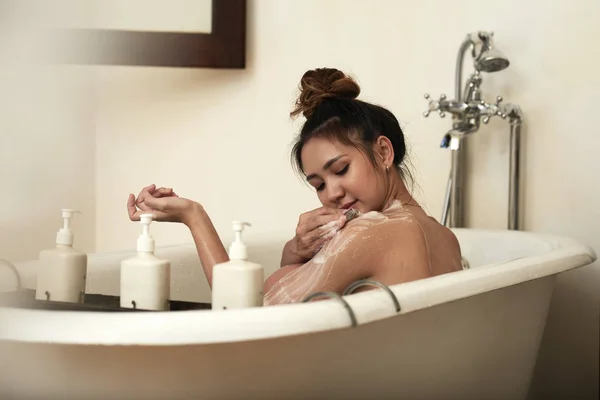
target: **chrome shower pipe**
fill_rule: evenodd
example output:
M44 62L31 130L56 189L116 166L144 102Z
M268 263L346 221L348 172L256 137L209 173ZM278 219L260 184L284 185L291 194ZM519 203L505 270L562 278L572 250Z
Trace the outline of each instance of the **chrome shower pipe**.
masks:
M465 160L465 143L464 136L455 138L457 142L455 148L451 150L451 170L448 184L449 194L445 199L443 215L444 223L451 227L464 227L463 187ZM468 101L468 99L463 99L462 92L462 74L465 55L468 50L473 48L474 44L469 34L460 46L457 58L455 74L455 97L456 101Z
M522 115L518 107L512 105L513 109L510 115L510 145L509 168L509 185L508 208L508 230L520 230L520 168L521 146L521 137Z

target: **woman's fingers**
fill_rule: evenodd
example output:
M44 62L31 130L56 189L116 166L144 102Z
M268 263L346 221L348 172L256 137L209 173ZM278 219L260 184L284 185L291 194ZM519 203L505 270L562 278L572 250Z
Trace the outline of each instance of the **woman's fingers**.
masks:
M346 223L345 210L325 207L323 207L301 214L296 231L297 252L306 258L312 258L317 251L325 244L332 239L336 232L340 230Z
M314 232L318 236L334 228L339 225L339 228L343 227L346 221L345 215L341 211L339 212L329 213L325 214L317 215L307 221L304 228L304 232L309 233Z
M156 185L154 184L152 184L142 189L137 197L137 199L140 199L151 193L156 189Z
M344 210L322 207L304 214L300 216L299 225L299 231L305 234L310 232L333 221L337 220L344 215Z
M129 194L127 204L128 214L131 221L140 221L140 214L149 213L154 214L157 221L166 221L177 220L181 211L180 208L184 207L187 203L184 199L179 198L174 192L172 188L158 188L153 184L142 189L137 197L133 194Z
M135 200L135 203L140 209L145 210L146 208L144 205L145 200L149 197L152 197L151 193L156 189L156 187L153 183L152 185L146 187L142 189Z
M135 201L136 206L144 211L152 211L152 206L148 202L149 199L157 198L170 197L180 197L174 193L172 188L163 188L165 187L158 188L153 184L142 189Z
M146 198L145 200L145 204L151 209L161 211L168 211L168 207L169 203L166 198L158 197L160 198L150 196L150 197Z
M331 221L321 226L314 230L316 238L315 242L322 239L326 241L330 240L337 231L338 231L345 225L346 219L344 215L343 215L338 218Z
M315 229L328 230L335 226L341 224L340 228L344 225L346 220L345 215L341 212L338 213L322 215L315 217L315 221L316 227Z
M133 194L129 194L127 204L128 215L131 221L139 221L142 214L146 213L150 213L154 214L157 221L177 221L181 210L178 210L187 204L185 199L180 199L178 195L174 193L172 188L158 188L153 184L142 189L137 197Z
M133 194L129 194L128 199L127 205L128 213L130 220L134 221L138 221L139 220L139 216L137 212L136 201L135 195Z
M154 213L156 212L148 207L145 208L147 209L138 209L135 203L135 196L132 194L130 194L128 200L127 209L128 207L128 214L130 218L131 221L139 221L142 214L150 213Z
M172 188L166 188L163 187L156 189L150 194L154 197L179 197L173 190Z
M310 253L313 255L326 243L333 238L334 234L342 228L345 224L346 220L344 215L336 219L331 219L335 217L330 217L330 222L320 226L300 236L299 241L304 251Z

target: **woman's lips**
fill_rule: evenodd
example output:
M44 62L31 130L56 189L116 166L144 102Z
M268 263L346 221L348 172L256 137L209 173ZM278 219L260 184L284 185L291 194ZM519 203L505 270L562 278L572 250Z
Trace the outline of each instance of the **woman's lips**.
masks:
M341 209L348 209L358 201L354 201L352 202L347 203L341 207L343 208Z

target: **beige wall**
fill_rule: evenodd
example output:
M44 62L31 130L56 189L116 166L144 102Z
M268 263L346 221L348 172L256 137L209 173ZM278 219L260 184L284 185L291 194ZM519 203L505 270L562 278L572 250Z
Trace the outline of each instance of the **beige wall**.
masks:
M95 142L91 91L93 87L89 70L77 67L55 66L44 63L44 57L52 49L46 29L56 22L51 12L56 9L40 10L39 6L50 4L11 0L1 2L0 23L0 157L0 184L2 196L0 211L0 257L15 261L37 258L39 250L55 246L56 233L62 225L61 208L76 208L83 213L74 217L75 245L85 251L93 251L95 247Z
M295 97L297 84L304 70L322 66L337 67L356 76L363 88L362 98L385 105L395 113L405 128L422 202L434 217L439 217L449 165L449 153L438 146L442 136L450 126L449 118L421 117L427 105L423 93L453 95L456 51L465 34L478 29L494 30L498 47L513 61L510 69L484 77L483 94L488 101L499 95L522 106L526 119L524 146L524 223L527 230L571 236L600 249L597 227L600 192L593 159L599 146L600 114L595 109L600 53L595 40L600 34L597 22L600 6L597 1L529 1L478 2L474 1L440 2L313 0L249 1L247 69L241 70L205 70L119 67L97 68L93 114L84 70L71 68L48 75L36 70L18 70L3 76L1 133L9 145L0 147L3 189L9 193L0 212L2 257L11 258L29 257L53 242L58 211L66 202L85 211L78 223L77 241L85 248L103 251L133 248L139 228L127 219L125 205L127 194L151 183L173 187L179 194L203 202L227 244L230 238L230 220L244 219L254 223L247 237L292 235L299 213L318 206L317 198L292 172L289 161L290 143L300 124L287 118ZM560 277L540 355L534 391L544 398L564 398L580 392L590 399L598 397L598 332L600 272L597 264ZM506 215L508 144L508 124L496 121L482 128L470 147L469 224L479 228L504 228ZM158 245L189 242L189 233L180 225L158 224L153 228ZM39 91L42 80L47 90Z

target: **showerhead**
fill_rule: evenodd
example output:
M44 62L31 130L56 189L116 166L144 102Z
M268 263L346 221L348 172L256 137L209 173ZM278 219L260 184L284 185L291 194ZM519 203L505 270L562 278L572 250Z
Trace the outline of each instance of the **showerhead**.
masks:
M494 46L493 32L480 31L471 35L473 41L474 47L473 46L474 65L477 70L488 72L496 72L507 68L510 64L507 58L498 50Z
M475 65L476 69L486 72L496 72L507 68L510 64L509 60L504 56L501 52L494 48L489 48L491 49L484 50L475 61Z

